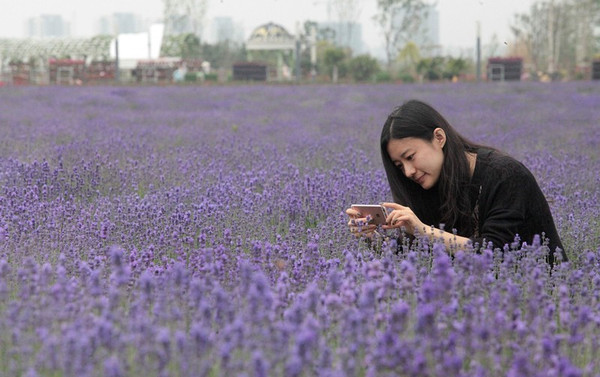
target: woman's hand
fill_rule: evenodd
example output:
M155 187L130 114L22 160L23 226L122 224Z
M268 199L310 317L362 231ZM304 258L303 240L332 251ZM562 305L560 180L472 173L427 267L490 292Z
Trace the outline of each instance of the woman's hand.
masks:
M404 227L406 232L414 236L415 228L422 232L425 226L414 213L410 208L394 203L385 202L381 204L385 207L393 210L389 213L386 219L386 225L381 226L384 229L392 229Z
M346 213L350 218L348 224L350 231L353 235L357 237L361 237L372 238L377 228L377 225L369 224L369 218L361 217L361 213L351 208L346 209Z

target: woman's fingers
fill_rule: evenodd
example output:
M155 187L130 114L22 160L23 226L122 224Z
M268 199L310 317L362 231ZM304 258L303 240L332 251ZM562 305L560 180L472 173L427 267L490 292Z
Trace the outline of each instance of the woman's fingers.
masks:
M364 224L366 225L367 223L365 218L359 218L353 217L348 221L348 225L350 226L354 226L362 224Z
M346 214L350 216L351 217L356 218L360 216L360 212L351 208L347 208L349 209L346 209Z
M381 203L381 205L387 208L391 208L394 210L398 210L408 208L399 204L391 202L385 202Z
M394 211L390 216L388 222L387 220L387 224L382 226L383 229L392 229L396 228L407 227L410 225L410 221L411 219L410 215L404 214L405 215L397 213L399 212Z
M386 224L382 225L382 229L394 229L405 228L408 233L412 232L413 226L419 221L415 216L411 209L396 203L390 202L385 202L380 204L390 210L386 218ZM353 234L357 237L372 237L377 229L377 225L371 224L369 223L369 219L364 217L357 211L349 207L346 211L346 213L350 218L348 225L352 234Z
M360 238L361 237L366 237L371 238L376 230L376 226L374 225L366 225L368 226L361 227L351 226L350 229L351 233L356 237Z
M401 209L396 209L389 213L387 217L386 218L386 224L388 225L392 225L393 221L399 217L404 215L404 211Z
M359 233L364 232L373 231L377 229L377 226L375 225L371 225L359 226L351 225L349 228L352 233Z

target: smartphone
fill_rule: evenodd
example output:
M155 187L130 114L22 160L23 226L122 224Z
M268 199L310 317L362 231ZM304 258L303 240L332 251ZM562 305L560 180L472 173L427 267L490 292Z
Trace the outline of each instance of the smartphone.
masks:
M369 204L352 204L351 208L357 211L361 214L361 217L367 217L369 214L371 218L370 224L382 225L386 224L387 212L385 208L381 205L377 204L373 205Z

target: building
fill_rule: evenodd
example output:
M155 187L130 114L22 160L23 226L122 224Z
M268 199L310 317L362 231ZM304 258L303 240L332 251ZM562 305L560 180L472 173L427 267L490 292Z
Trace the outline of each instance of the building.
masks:
M99 34L107 34L132 33L136 33L146 31L144 23L141 19L141 17L132 13L114 13L111 15L101 17L98 23L99 29Z
M239 24L235 23L231 17L216 17L210 20L209 31L207 37L207 42L212 43L216 43L228 41L240 43L244 41L244 30Z
M191 16L187 15L170 15L169 17L165 17L165 25L168 25L169 35L175 35L193 33L195 29L194 25L194 21Z
M337 46L342 47L348 47L352 50L354 55L358 55L366 52L364 43L362 37L362 24L355 22L335 22L330 21L326 22L319 22L318 25L319 29L329 29L333 31L334 35L333 43Z
M32 38L58 38L70 36L70 25L59 15L43 14L38 17L30 18L26 24L26 36Z
M419 32L415 36L414 41L419 47L423 56L433 56L440 55L441 51L439 25L439 13L433 5L428 5L425 11L426 14Z
M434 5L427 5L424 11L424 17L417 32L413 34L412 40L419 48L421 55L427 57L441 55L442 49L440 42L439 12ZM403 21L404 16L401 12L398 16L398 25Z

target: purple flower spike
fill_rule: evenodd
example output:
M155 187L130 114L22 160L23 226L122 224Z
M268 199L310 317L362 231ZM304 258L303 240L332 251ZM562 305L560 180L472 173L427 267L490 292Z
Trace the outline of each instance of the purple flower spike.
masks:
M463 83L470 75L458 75L456 83L429 82L401 88L437 105L462 135L502 150L530 169L547 201L569 261L541 229L537 237L526 235L519 226L505 227L486 222L478 230L482 239L463 248L428 239L432 229L378 229L371 239L356 237L349 231L370 223L371 217L349 229L346 208L353 203L375 203L406 198L392 198L377 142L377 127L390 111L390 98L398 98L398 86L372 83L335 85L208 85L211 74L204 70L204 81L182 85L84 85L111 75L111 63L72 59L47 61L51 82L65 64L82 85L14 85L32 75L28 57L9 63L11 81L0 84L0 375L113 376L373 376L600 376L600 251L598 225L600 196L598 171L600 87L590 79L542 84L523 79L517 83ZM443 208L419 219L466 237L476 236L470 222L441 220ZM488 206L482 191L478 217L502 215ZM200 65L187 60L188 78L196 77ZM424 193L438 209L442 207L435 189ZM579 73L556 64L566 81ZM600 14L594 2L585 2L585 14ZM564 4L555 4L557 13L571 18ZM143 61L136 71L143 74L153 62ZM594 62L590 59L576 70L586 73ZM509 189L525 189L517 179ZM547 228L551 219L541 219L540 228ZM583 33L590 26L579 21Z
M118 358L114 355L112 356L111 356L105 361L104 366L104 376L109 377L124 377L125 375L123 372L121 365Z

